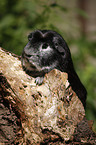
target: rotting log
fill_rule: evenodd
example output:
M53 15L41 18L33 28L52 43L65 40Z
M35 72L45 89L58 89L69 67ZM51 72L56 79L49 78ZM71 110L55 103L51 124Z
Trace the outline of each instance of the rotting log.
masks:
M96 143L96 137L95 133L91 130L92 125L88 125L93 121L87 121L85 117L85 111L83 106L81 102L78 97L72 89L68 81L68 77L67 73L60 72L59 70L53 70L45 75L44 82L43 84L39 86L34 83L35 79L28 75L22 70L20 58L17 56L0 48L0 123L1 127L0 132L0 143L9 144L21 144L25 145L29 144L35 145L35 144L39 145L48 144L48 145L53 144L76 144L74 143L83 144L88 143L92 144Z

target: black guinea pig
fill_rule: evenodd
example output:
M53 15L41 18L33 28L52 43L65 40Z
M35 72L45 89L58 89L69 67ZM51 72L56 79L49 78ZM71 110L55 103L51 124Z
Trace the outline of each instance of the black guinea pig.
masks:
M75 92L85 107L86 105L86 97L87 93L85 88L81 82L76 72L75 71L71 57L71 54L67 44L60 34L57 33L57 32L50 30L37 30L29 34L28 39L29 40L28 43L23 50L22 54L22 58L21 60L23 69L25 70L27 74L31 75L31 76L36 78L35 81L38 85L42 84L45 73L47 73L52 70L55 69L57 69L63 72L69 73L68 74L68 79L72 88Z

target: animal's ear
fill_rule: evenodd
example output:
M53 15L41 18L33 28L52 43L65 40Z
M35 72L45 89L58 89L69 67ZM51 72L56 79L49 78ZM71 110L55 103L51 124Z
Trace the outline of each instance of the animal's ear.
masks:
M59 42L61 41L56 38L54 38L54 45L56 50L62 55L66 54L65 53L65 49L63 47L62 43Z
M60 45L56 48L61 55L65 55L65 49L61 46Z

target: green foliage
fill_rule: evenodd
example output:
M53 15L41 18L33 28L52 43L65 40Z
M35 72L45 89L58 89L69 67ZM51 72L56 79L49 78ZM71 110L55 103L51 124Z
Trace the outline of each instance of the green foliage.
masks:
M23 49L27 42L27 35L32 31L36 29L51 29L56 31L60 33L67 41L70 47L71 48L74 44L76 48L76 52L72 54L73 61L75 65L76 70L80 78L84 84L87 89L88 93L87 105L86 112L87 118L95 120L95 127L96 125L96 75L96 63L93 62L96 61L96 42L88 42L84 37L75 39L70 34L65 32L64 29L62 30L61 25L58 25L62 23L64 24L63 28L67 29L65 28L68 24L65 16L63 20L62 18L62 14L67 14L67 13L72 10L68 8L63 5L59 1L55 1L49 0L50 1L40 0L1 0L0 3L0 46L19 55L21 55L21 53ZM79 9L75 10L75 11L86 18L88 17L85 12ZM70 27L72 27L71 22L69 23ZM74 32L75 34L75 30L73 30ZM94 127L94 131L96 128Z
M16 0L18 1L14 0L10 1L11 0L1 0L0 7L1 12L0 15L1 18L0 23L0 46L20 55L24 46L26 45L27 41L27 36L30 31L37 29L49 29L58 30L58 28L54 27L56 26L52 24L49 19L53 12L51 11L56 7L62 10L62 11L66 11L66 8L63 7L58 4L57 5L54 3L49 3L48 5L48 2L41 0Z

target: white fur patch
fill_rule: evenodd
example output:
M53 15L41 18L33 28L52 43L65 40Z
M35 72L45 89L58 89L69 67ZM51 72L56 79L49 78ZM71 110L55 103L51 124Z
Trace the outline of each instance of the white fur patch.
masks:
M58 62L56 61L54 62L49 66L42 67L41 71L46 70L46 72L48 72L55 68L56 67Z
M46 49L42 49L42 47L43 45L40 46L40 51L41 53L44 52L46 53L47 51L47 54L51 52L52 50L52 49L49 45Z

